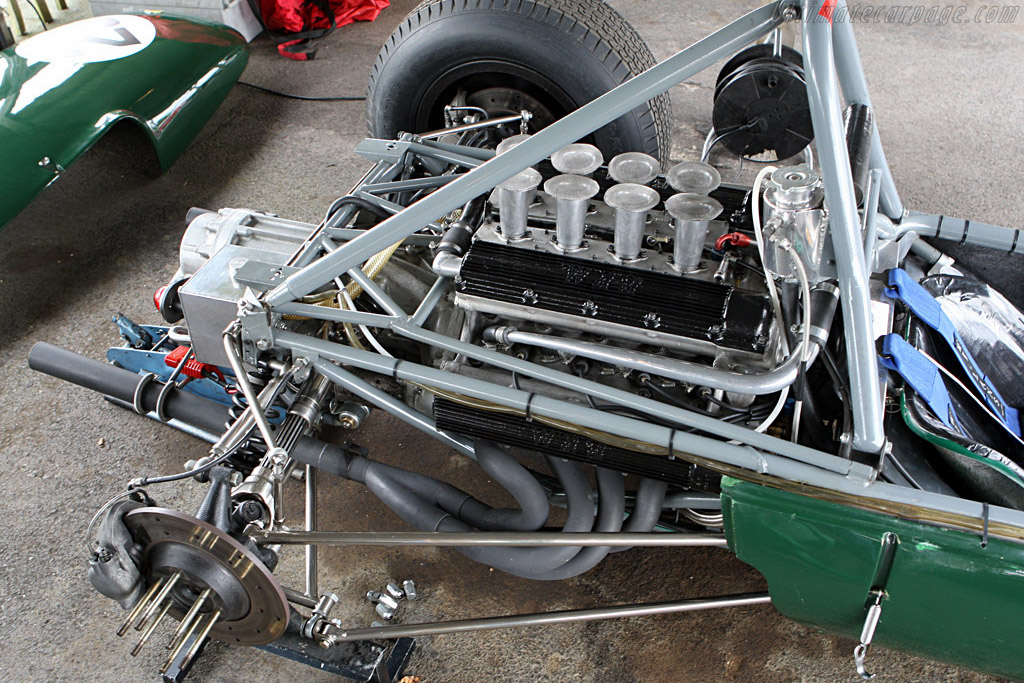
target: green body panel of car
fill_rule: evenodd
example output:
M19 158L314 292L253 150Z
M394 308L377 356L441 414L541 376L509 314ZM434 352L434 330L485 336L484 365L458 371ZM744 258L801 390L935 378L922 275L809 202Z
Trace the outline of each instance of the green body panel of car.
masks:
M930 658L1017 679L1024 679L1024 615L1024 544L999 538L982 539L980 534L928 525L729 478L723 481L722 497L726 536L737 557L757 569L767 580L774 607L790 619L857 640L868 612L869 593L880 576L884 591L881 617L873 642Z
M0 226L4 225L117 122L129 120L138 124L152 141L161 165L166 170L180 155L234 86L248 60L248 46L238 33L222 25L156 13L89 18L47 31L0 52Z

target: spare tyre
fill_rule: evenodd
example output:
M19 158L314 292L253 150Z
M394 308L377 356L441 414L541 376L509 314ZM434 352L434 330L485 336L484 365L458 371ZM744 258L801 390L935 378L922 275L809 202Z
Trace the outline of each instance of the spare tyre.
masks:
M530 132L535 132L657 63L636 30L602 0L425 0L406 17L380 50L372 71L367 98L367 119L370 136L389 139L401 132L424 132L445 127L444 106L463 105L484 109L491 118L531 110ZM607 158L624 151L641 151L667 161L671 151L670 104L667 92L642 105L584 139L597 145Z

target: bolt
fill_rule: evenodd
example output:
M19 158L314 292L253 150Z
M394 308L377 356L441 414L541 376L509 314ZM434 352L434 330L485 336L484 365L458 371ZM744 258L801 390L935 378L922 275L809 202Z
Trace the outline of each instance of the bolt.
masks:
M368 590L365 596L367 600L373 603L377 603L381 596L381 592L376 590Z
M263 351L269 349L271 344L269 340L265 338L261 338L256 341L256 346L259 350Z
M782 10L782 19L787 22L794 21L797 17L797 12L794 6L788 6Z
M389 582L385 588L386 592L392 597L397 600L403 599L405 595L404 591L394 582Z
M406 597L410 600L416 600L418 596L416 589L415 583L411 580L404 580L402 584Z
M375 608L376 613L387 622L394 618L395 613L394 609L388 607L382 603L378 603Z

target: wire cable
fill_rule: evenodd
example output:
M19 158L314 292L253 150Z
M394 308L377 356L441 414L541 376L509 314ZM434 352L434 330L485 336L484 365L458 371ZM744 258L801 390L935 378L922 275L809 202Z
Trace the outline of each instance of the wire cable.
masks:
M282 92L261 85L239 80L238 85L244 86L265 93L284 98L305 101L340 102L347 101L366 101L366 96L308 96Z

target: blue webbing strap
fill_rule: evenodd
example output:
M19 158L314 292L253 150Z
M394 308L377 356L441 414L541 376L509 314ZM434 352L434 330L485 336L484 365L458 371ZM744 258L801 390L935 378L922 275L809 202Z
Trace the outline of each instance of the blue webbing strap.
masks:
M1015 436L1021 436L1021 425L1018 410L1007 403L989 379L981 370L950 319L943 312L940 304L924 287L914 280L903 269L891 269L888 274L887 295L906 304L913 314L941 336L957 358L974 386L990 409Z
M965 430L961 427L945 384L939 370L931 360L897 334L887 334L882 339L880 362L883 366L899 374L925 402L935 415L949 428L959 434L966 436Z

